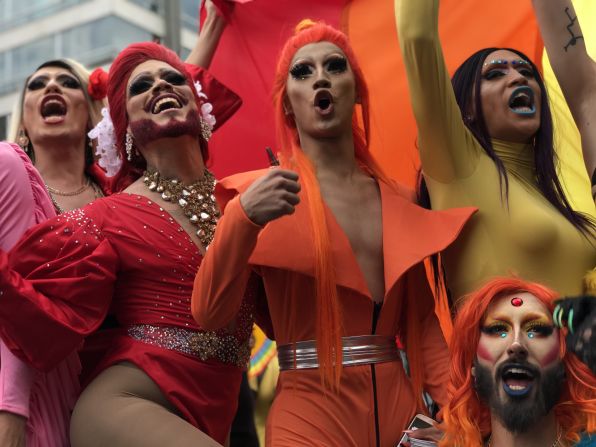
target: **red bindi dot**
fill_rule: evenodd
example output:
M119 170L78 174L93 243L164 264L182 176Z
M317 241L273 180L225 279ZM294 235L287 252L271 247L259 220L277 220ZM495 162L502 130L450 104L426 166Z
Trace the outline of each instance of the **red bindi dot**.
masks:
M523 300L522 299L518 297L515 297L511 299L511 303L514 307L518 307L522 306L523 302Z

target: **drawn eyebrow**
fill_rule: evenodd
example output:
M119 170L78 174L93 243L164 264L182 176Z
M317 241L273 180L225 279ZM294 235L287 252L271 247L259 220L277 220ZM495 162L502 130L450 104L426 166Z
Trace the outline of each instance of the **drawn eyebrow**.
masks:
M550 318L545 314L533 312L527 315L522 321L522 325L526 325L534 322L541 321L547 324L551 324ZM493 317L488 317L485 322L485 325L491 324L496 321L512 325L510 317L503 315L498 315Z

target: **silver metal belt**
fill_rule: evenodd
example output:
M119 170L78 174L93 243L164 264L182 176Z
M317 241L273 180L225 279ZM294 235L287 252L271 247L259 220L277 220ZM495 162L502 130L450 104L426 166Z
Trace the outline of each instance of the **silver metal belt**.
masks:
M356 336L342 337L342 366L350 366L389 362L401 360L401 358L394 337L378 335L362 335ZM307 340L277 346L280 370L314 369L319 367L315 340Z

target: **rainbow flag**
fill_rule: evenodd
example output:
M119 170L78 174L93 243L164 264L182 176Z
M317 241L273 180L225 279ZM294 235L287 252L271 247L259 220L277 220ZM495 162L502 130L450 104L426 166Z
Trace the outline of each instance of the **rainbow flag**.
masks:
M251 350L250 366L247 374L249 379L256 377L263 373L263 372L269 363L271 359L277 355L276 343L268 338L266 336L262 330L257 325L253 325L253 338L254 344Z

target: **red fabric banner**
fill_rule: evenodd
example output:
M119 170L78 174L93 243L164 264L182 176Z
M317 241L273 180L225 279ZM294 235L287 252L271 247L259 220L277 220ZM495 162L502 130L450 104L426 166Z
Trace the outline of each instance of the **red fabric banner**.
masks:
M416 147L416 130L409 100L406 78L400 53L395 23L394 0L301 0L256 0L242 4L236 4L229 13L229 24L224 33L211 68L212 73L242 97L243 105L233 118L215 134L210 145L213 156L213 169L219 178L228 174L268 166L264 146L276 147L272 116L271 85L277 59L281 46L292 33L295 25L303 18L320 19L347 32L354 47L368 83L371 96L371 149L390 175L413 186L419 162ZM442 0L439 24L444 51L449 69L453 71L466 58L478 49L490 46L515 48L524 52L536 62L541 60L542 48L530 0L503 0L492 2L479 2L475 0Z

